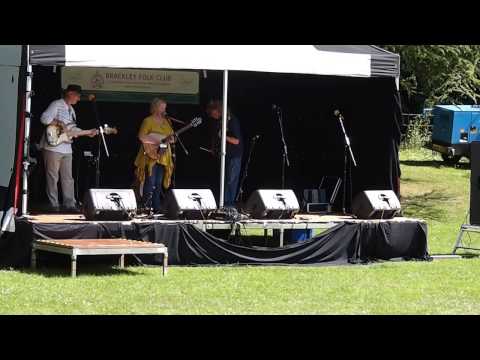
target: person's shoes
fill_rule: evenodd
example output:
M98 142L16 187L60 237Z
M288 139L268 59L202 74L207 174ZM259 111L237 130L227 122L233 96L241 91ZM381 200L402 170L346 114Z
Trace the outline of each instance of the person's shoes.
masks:
M60 208L61 207L57 206L48 205L45 210L47 211L45 212L52 213L58 213L60 212Z
M63 208L65 212L72 213L80 213L80 208L78 206L74 205L72 206L66 206Z

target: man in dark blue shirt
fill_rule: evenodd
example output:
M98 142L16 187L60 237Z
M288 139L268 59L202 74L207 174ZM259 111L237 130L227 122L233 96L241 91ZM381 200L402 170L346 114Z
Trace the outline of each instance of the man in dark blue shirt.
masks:
M225 188L224 205L227 207L234 207L238 189L241 169L243 150L244 146L240 122L237 117L229 112L227 123L227 135L226 140L227 144L226 151L225 178ZM223 106L220 101L211 101L207 107L207 114L214 120L222 120ZM218 121L214 128L217 135L214 135L214 143L219 144L219 140L221 136L221 122Z

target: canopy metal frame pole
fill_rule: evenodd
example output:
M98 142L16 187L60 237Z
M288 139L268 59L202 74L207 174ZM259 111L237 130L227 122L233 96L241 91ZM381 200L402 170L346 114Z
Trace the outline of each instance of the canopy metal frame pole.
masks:
M27 71L26 84L25 112L25 121L23 145L23 159L22 166L23 164L22 185L22 196L21 215L23 216L28 214L28 174L30 162L29 161L30 128L31 118L31 107L32 85L32 77L33 79L32 67L30 63L30 46L26 44L26 67Z
M219 206L221 209L224 205L225 175L225 169L226 147L226 139L228 115L228 70L224 70L223 95L223 113L222 120L221 143L221 156L220 179L220 183Z

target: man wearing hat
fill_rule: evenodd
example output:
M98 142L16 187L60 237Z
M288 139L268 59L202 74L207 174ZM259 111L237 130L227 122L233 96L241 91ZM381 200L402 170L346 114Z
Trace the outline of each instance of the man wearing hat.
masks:
M70 143L64 143L54 146L50 146L46 140L46 134L44 133L40 142L40 148L42 149L45 167L46 177L46 190L48 199L53 210L59 210L58 190L57 185L60 177L63 199L63 205L66 209L71 210L76 209L76 203L74 195L74 181L72 175L72 147ZM63 98L53 101L41 116L40 120L45 126L52 125L56 125L65 130L68 125L75 130L81 130L76 125L76 116L73 107L80 100L82 88L78 85L68 85L63 94ZM96 135L96 130L92 129L88 135L92 137Z

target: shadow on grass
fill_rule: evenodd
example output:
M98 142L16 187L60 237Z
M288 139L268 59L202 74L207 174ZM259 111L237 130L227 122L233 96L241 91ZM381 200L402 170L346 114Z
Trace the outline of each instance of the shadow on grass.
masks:
M401 181L403 182L401 183L406 183L419 184L424 183L427 181L423 179L417 179L406 177L402 177Z
M404 214L411 216L418 217L427 220L435 220L439 221L447 218L448 213L447 213L446 209L438 207L438 204L440 204L451 199L451 197L437 191L433 190L424 194L402 197L402 201L404 206Z
M476 259L480 257L480 254L476 253L472 253L466 252L468 253L462 253L461 251L457 251L457 255L461 256L463 258L470 259L474 258Z
M470 170L470 163L466 163L462 162L455 165L449 165L442 161L430 160L401 160L400 163L401 165L412 166L424 167L443 168L454 168L464 170Z
M114 268L110 267L93 267L89 266L82 269L77 268L77 277L86 276L96 276L100 277L102 276L121 275L136 276L141 274L132 271L127 269ZM47 278L60 277L71 277L71 272L70 268L46 267L40 267L35 270L29 269L21 269L20 272L25 274L34 275L40 275Z

